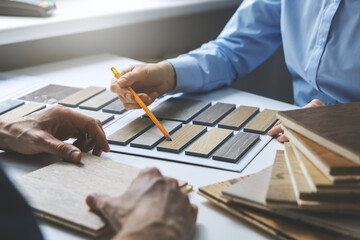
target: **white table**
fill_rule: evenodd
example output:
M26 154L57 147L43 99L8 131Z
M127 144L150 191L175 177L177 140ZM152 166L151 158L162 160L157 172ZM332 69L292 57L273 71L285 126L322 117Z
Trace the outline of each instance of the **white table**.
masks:
M114 160L140 168L156 166L163 173L172 177L185 180L194 186L194 191L189 194L191 202L197 204L199 208L199 212L194 239L201 240L240 239L267 239L271 237L262 231L243 221L219 209L197 194L198 188L202 186L256 172L272 164L277 149L283 149L283 145L273 139L241 174L227 171L171 162L115 153L107 153L102 155ZM136 63L136 61L112 55L105 54L84 58L49 64L8 72L4 75L15 74L33 76L34 78L13 78L9 80L0 79L0 99L13 96L12 92L26 91L30 88L50 82L64 85L84 87L91 85L109 87L109 83L113 75L109 69L114 66L120 69ZM223 88L204 95L204 99L220 101L228 101L255 106L280 110L294 109L295 106L245 92L232 89ZM7 155L0 154L6 169L12 179L51 163L48 155L32 156L27 157L19 156L3 157ZM46 239L87 239L87 236L50 223L41 221L40 225Z

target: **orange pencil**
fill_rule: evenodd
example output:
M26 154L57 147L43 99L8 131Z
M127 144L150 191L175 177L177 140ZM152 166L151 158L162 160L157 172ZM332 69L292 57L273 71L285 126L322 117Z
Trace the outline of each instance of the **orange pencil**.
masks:
M168 140L172 140L169 134L166 130L158 120L153 114L147 107L144 103L132 88L129 86L128 88L133 95L135 99L135 100L146 113L167 139ZM119 72L113 67L112 66L111 70L114 74L117 79L119 79L121 76Z

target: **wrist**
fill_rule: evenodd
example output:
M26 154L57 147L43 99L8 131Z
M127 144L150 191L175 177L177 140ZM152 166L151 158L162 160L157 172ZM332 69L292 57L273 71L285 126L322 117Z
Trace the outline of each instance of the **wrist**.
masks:
M166 61L165 61L158 63L164 75L164 79L166 79L167 87L167 91L165 92L171 92L175 89L176 85L176 74L175 70L173 66L170 62Z

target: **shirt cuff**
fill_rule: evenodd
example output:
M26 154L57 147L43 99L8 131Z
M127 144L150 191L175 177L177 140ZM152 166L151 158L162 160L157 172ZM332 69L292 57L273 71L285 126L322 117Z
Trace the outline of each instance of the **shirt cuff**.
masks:
M203 84L202 83L201 72L199 67L197 63L197 60L190 56L186 55L183 55L176 58L166 60L171 63L175 70L176 74L176 86L172 93L185 92L194 92L200 89Z

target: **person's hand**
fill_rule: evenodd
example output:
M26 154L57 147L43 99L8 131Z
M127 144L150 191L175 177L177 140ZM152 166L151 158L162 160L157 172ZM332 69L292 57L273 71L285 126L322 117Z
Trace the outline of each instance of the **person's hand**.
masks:
M176 84L175 71L172 65L168 62L161 62L154 64L139 64L123 70L118 72L122 75L118 80L115 76L112 80L111 85L111 91L117 94L126 109L135 109L140 107L135 101L134 97L128 89L129 85L134 90L145 104L149 105L157 98L168 92L170 92L174 89Z
M81 158L81 151L87 152L93 149L93 154L100 156L103 151L108 152L110 149L105 134L99 121L76 112L60 105L57 105L15 120L0 122L0 149L5 150L9 150L25 154L34 154L44 152L50 153L61 157L66 160L74 162L80 162ZM73 145L62 141L71 138L77 139Z
M100 214L107 219L113 228L117 233L113 239L127 239L165 240L169 239L176 240L187 240L191 237L195 224L198 210L195 205L190 204L188 196L180 191L177 181L174 179L163 177L160 172L155 168L142 170L137 178L133 181L131 185L123 195L119 197L110 197L106 195L92 194L87 197L86 202L92 210Z
M281 143L289 141L289 139L284 135L280 125L281 125L282 121L280 120L278 121L277 121L275 125L268 131L268 135L269 135L276 138L278 142L282 142ZM310 108L324 106L326 105L321 101L317 99L314 99L306 105L301 108Z

